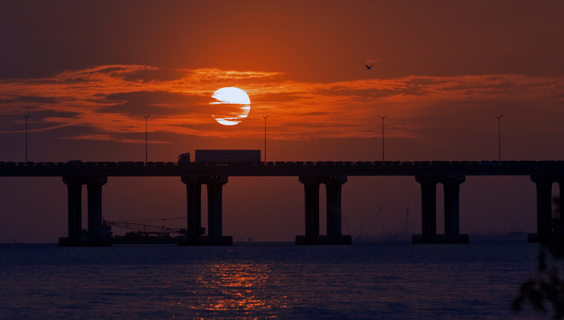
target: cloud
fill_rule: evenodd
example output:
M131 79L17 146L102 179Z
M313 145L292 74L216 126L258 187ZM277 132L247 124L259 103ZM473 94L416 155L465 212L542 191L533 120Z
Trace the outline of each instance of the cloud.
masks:
M139 91L135 92L127 92L111 94L99 98L105 104L99 109L105 112L133 115L137 116L147 114L169 115L182 114L200 114L204 113L209 114L209 104L210 98L199 95L191 95L187 93L159 91Z
M390 124L391 134L400 137L414 137L420 125L412 124L415 118L431 114L447 105L453 110L471 101L475 105L491 106L497 102L505 105L510 101L529 101L538 105L564 101L564 79L518 75L472 75L444 77L414 76L392 79L366 79L321 83L290 80L291 75L277 72L241 71L214 69L176 69L137 65L104 65L81 70L68 70L48 78L2 80L0 95L1 116L18 116L25 112L44 122L43 131L64 126L83 127L88 133L78 131L69 139L81 139L132 142L119 136L125 133L137 133L145 131L145 120L141 115L151 114L149 131L206 137L226 137L235 134L240 138L256 136L263 128L262 115L270 115L269 131L271 139L304 139L308 136L339 137L371 137L379 134L374 125L378 115L389 114L398 122L412 123L395 126ZM209 104L213 91L226 86L240 87L250 95L251 110L247 119L230 129L222 128L211 117L215 107ZM11 127L3 126L3 132L15 130Z
M183 79L186 75L186 71L182 70L167 68L144 68L146 69L141 69L130 72L123 75L124 80L133 82L137 81L146 82L164 82L178 80Z
M167 141L160 141L152 139L150 142L143 139L135 139L123 138L115 135L107 134L84 134L82 135L78 135L66 138L68 139L79 140L107 141L110 142L128 143L143 144L147 143L154 144L171 144Z
M45 97L30 95L27 96L23 95L15 95L11 96L7 95L0 99L0 104L4 105L9 104L55 104L61 101L53 97Z
M300 116L324 116L330 114L329 112L310 112L306 113L301 113Z

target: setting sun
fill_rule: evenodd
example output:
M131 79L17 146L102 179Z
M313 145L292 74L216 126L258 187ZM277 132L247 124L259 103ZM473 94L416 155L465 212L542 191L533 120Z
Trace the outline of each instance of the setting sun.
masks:
M231 126L239 124L244 119L247 117L250 111L250 99L246 92L236 87L225 87L213 92L215 93L211 96L218 101L210 102L210 105L215 105L212 117L219 123L226 126Z

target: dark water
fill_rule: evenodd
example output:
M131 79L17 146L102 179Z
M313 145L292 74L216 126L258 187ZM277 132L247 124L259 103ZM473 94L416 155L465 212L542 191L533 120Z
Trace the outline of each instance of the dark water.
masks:
M0 319L326 319L529 319L535 315L529 310L516 315L509 307L520 283L535 272L538 246L530 244L476 244L462 245L358 244L350 246L296 246L292 244L270 243L247 245L241 244L230 247L179 247L172 245L127 245L97 248L64 248L53 245L0 245Z

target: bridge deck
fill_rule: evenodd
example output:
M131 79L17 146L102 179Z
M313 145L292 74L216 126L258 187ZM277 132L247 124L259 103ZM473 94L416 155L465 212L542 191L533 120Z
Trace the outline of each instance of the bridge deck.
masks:
M564 161L413 161L374 162L364 161L354 162L346 161L288 162L248 163L193 163L179 164L172 162L121 162L92 162L70 161L68 162L0 162L0 176L10 177L37 176L49 177L66 176L119 176L123 177L134 176L376 176L477 175L564 175Z

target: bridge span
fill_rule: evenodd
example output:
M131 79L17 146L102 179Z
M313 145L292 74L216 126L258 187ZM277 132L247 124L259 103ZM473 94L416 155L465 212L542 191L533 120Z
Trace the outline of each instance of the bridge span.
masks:
M186 185L187 199L187 236L182 245L232 245L232 237L222 235L222 189L230 176L296 176L304 187L305 209L305 234L296 236L296 244L351 244L351 235L342 235L341 220L341 190L349 176L413 176L421 187L421 234L413 235L413 243L467 243L470 236L459 233L459 202L460 186L467 176L529 176L536 187L537 217L537 233L529 237L530 241L548 241L555 237L557 230L564 230L564 205L560 209L560 225L554 227L552 219L552 184L559 183L560 198L564 199L564 161L412 161L375 162L361 161L357 162L341 161L242 163L204 163L192 162L179 164L172 162L92 162L71 161L67 162L0 162L0 177L60 177L67 186L68 198L68 236L60 239L59 245L110 245L109 239L104 239L102 231L102 189L109 177L176 176ZM326 185L327 230L325 236L319 233L319 191L321 183ZM437 234L436 221L437 212L436 193L438 183L444 187L444 234ZM81 198L83 185L87 185L88 209L88 239L81 239L82 225ZM201 235L201 185L207 186L208 216L207 235Z

